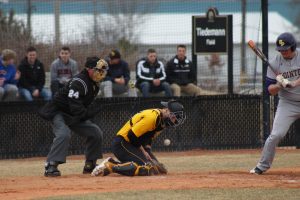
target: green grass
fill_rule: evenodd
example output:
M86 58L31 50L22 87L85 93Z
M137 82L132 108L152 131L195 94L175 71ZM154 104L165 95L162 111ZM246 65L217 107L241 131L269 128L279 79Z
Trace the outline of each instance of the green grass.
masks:
M65 196L47 198L39 199L40 200L96 200L100 199L111 200L152 200L156 199L167 200L173 200L177 199L186 200L197 200L201 199L206 200L256 200L292 200L298 200L300 196L300 189L198 189L196 190L162 190L142 191L122 192L104 193L94 194L82 196L73 196L63 197Z
M255 166L261 154L257 151L252 153L232 154L218 154L216 151L216 154L212 154L191 156L179 156L179 157L163 155L164 156L158 156L159 160L165 164L170 172L201 171L242 170L248 171L251 168ZM18 159L20 160L0 160L0 178L15 176L39 176L43 174L44 168L44 159L38 160ZM290 151L288 152L278 152L274 160L273 169L285 167L293 167L300 166L300 155L299 151ZM66 164L58 166L64 175L81 173L83 165L83 157L82 160L68 160Z

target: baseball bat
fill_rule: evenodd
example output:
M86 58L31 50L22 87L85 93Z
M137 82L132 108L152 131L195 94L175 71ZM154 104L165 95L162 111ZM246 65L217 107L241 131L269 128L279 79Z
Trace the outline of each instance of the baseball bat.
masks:
M277 72L272 66L269 62L267 58L263 53L255 44L253 40L249 40L248 43L248 45L258 57L262 60L264 64L267 64L275 75L276 75L280 74L278 73Z

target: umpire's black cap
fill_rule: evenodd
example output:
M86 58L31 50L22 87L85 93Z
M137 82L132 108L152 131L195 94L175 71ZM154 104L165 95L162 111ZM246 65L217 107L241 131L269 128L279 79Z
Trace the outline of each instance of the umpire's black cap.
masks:
M290 47L293 52L296 48L296 41L294 37L291 33L286 32L281 34L280 34L277 39L276 42L276 50L279 51L284 51L289 49Z
M87 57L86 60L85 67L87 68L91 68L91 69L95 67L96 67L98 61L100 60L99 57L95 56L91 57Z

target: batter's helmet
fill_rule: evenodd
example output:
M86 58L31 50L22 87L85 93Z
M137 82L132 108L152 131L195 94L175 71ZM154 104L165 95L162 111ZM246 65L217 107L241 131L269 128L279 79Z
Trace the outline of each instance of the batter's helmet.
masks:
M290 33L286 32L281 34L280 34L277 39L276 42L276 49L277 51L281 51L288 50L290 47L292 51L295 51L296 47L297 44L295 39L293 35Z

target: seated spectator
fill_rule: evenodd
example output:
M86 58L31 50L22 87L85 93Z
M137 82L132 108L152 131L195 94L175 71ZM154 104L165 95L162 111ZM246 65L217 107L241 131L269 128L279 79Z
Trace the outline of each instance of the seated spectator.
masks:
M128 83L130 79L130 74L127 62L121 59L121 55L119 51L117 50L112 50L109 55L109 57L107 61L109 68L106 77L105 81L101 83L101 88L104 94L104 97L112 97L114 93L115 94L118 95L123 94L126 92L128 92L128 96L130 93L128 91L129 90Z
M2 54L0 60L0 101L4 100L5 101L15 101L17 98L18 92L17 83L20 77L20 73L16 71L15 65L14 64L16 57L16 53L10 49L6 49L2 51Z
M181 96L181 92L183 92L187 94L188 95L195 96L199 96L201 92L200 88L194 84L196 81L196 76L194 72L192 62L186 58L186 46L184 45L178 45L177 48L177 55L173 58L167 63L166 71L167 75L167 82L171 83L172 92L173 90L173 95L177 97Z
M141 91L144 97L149 97L149 93L151 92L155 93L159 92L164 91L166 96L168 97L172 96L172 92L170 86L166 81L166 75L163 63L162 62L157 60L157 54L155 50L153 49L149 49L147 53L147 58L141 60L137 62L136 76L137 80L136 84L137 88Z
M27 54L25 58L21 61L21 63L18 68L21 73L21 76L18 84L19 90L20 95L25 98L26 101L33 101L33 97L34 98L42 97L45 101L46 99L47 101L51 99L51 94L44 88L45 82L45 76L44 65L37 58L37 53L36 48L30 46L27 50Z
M59 56L51 65L50 72L51 70L51 90L53 97L57 91L64 86L65 82L66 83L79 72L77 62L70 58L71 54L71 51L69 47L65 46L61 48Z

